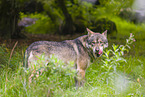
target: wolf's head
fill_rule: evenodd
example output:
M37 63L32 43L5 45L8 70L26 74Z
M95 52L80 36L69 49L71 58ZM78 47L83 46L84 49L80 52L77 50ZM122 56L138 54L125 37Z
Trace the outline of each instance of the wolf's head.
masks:
M102 55L103 51L104 48L108 47L107 32L107 30L101 34L100 33L96 33L87 28L88 36L86 44L86 46L90 51L91 49L91 53L92 52L94 57L100 57Z

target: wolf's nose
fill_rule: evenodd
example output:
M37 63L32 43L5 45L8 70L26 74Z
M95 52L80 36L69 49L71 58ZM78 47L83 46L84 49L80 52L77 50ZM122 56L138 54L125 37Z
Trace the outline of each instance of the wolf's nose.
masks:
M97 53L99 50L100 49L96 49Z
M99 49L96 49L96 53L99 53Z

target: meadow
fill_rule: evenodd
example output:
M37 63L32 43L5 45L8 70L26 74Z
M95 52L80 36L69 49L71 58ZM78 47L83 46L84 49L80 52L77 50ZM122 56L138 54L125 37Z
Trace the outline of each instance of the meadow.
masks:
M14 47L10 49L5 46L5 44L1 44L0 49L0 97L57 97L112 97L141 97L145 96L145 59L145 24L140 24L136 25L132 23L128 22L116 17L111 19L116 23L118 31L116 39L111 39L108 35L109 43L109 47L105 50L103 55L96 59L94 63L90 65L86 72L86 81L84 87L79 87L81 88L76 89L74 82L74 77L76 73L67 67L63 65L63 63L53 56L49 65L50 69L42 74L40 77L34 79L33 83L29 83L28 79L29 73L29 69L23 68L23 60L24 48L23 50L19 48L14 46ZM39 59L43 61L43 56ZM70 62L70 66L72 66L71 64Z

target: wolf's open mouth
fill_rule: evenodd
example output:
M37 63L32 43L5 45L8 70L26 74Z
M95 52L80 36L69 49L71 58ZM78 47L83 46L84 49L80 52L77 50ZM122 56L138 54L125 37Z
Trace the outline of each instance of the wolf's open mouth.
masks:
M97 55L98 58L103 52L104 51L99 50L98 50L98 52L97 50L95 54Z

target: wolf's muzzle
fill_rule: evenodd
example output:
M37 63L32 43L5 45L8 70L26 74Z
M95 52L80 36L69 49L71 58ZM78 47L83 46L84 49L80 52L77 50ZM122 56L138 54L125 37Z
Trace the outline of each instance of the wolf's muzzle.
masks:
M102 50L98 50L98 48L95 52L95 54L98 58L99 57L102 55L103 51Z
M96 57L100 57L102 55L103 51L100 49L98 48L100 47L95 47L93 50L93 52Z

